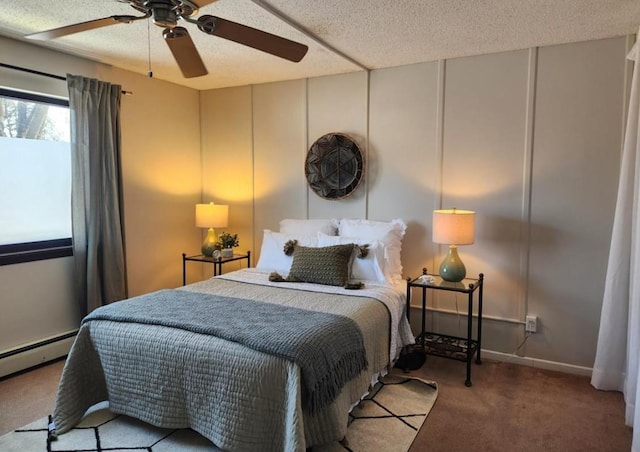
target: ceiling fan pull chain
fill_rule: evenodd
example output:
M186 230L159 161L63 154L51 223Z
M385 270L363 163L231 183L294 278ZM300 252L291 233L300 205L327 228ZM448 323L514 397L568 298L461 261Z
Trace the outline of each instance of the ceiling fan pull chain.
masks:
M151 58L150 37L150 21L147 21L147 29L148 49L148 70L147 74L149 78L153 78L153 73L151 69Z

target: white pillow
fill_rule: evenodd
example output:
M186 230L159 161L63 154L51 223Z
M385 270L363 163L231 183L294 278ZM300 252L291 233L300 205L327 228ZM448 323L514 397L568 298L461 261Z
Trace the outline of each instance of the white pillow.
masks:
M265 229L263 234L263 238L260 255L256 268L271 270L276 271L284 276L290 272L293 256L287 256L284 252L284 246L287 241L292 240L297 240L299 245L311 247L317 247L318 241L317 234L313 235L292 235L284 234Z
M383 242L351 237L335 236L331 236L320 233L318 235L318 246L320 247L354 243L358 245L369 245L369 252L365 258L357 258L357 248L352 259L350 275L351 280L365 281L388 282L383 272L384 260L384 247Z
M402 279L402 273L401 254L402 242L406 229L406 225L402 219L394 219L388 222L358 219L342 219L339 223L339 236L356 237L359 239L378 240L384 244L385 252L385 263L383 269L385 275L388 280L392 282L398 281Z
M280 233L293 235L308 236L315 235L320 232L329 235L333 236L337 235L338 225L338 219L284 219L280 221Z

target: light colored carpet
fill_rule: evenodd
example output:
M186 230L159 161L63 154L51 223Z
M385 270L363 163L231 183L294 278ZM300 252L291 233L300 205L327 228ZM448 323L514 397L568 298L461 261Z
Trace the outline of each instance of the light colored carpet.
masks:
M190 429L161 429L125 416L115 415L108 410L107 403L102 403L90 409L82 422L71 431L54 439L48 435L48 418L43 418L13 432L0 437L0 450L6 452L84 451L89 452L108 450L119 450L164 452L175 451L219 451L212 443ZM345 441L325 447L313 449L322 452L383 450L387 452L406 452L436 401L438 389L436 383L400 375L387 375L350 415L350 422Z

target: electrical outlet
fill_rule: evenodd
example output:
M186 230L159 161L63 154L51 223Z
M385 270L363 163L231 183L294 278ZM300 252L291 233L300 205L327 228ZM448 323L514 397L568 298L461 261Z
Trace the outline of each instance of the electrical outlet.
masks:
M537 316L533 315L527 315L526 317L525 330L526 332L535 333L537 332L537 323L538 319Z

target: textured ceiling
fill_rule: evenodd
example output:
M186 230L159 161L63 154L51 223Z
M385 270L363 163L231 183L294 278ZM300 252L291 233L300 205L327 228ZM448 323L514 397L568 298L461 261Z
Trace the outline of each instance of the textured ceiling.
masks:
M309 51L300 63L294 63L199 31L194 24L180 23L188 30L209 71L209 75L190 79L184 79L161 35L162 30L147 20L88 31L45 42L35 43L143 74L147 73L150 61L154 77L197 89L207 89L310 77L410 64L441 59L513 50L532 47L635 34L640 24L640 0L286 0L219 0L200 9L200 14L211 14L309 45ZM0 34L18 39L27 34L116 14L139 15L127 4L112 0L1 0Z

